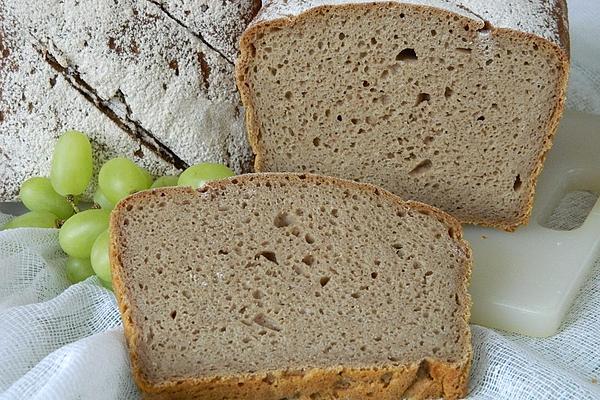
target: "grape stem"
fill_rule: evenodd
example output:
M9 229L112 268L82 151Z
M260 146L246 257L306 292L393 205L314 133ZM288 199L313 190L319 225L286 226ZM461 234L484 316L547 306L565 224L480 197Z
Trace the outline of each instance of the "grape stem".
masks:
M79 213L80 211L75 202L75 197L72 195L70 194L66 196L66 197L67 202L70 204L73 209L75 213Z

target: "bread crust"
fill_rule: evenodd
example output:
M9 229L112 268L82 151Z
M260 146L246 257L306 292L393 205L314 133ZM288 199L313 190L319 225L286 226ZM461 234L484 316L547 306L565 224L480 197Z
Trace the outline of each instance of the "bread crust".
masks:
M233 56L237 51L238 36L260 8L260 0L215 1L211 0L166 0L142 1L80 0L73 2L58 0L3 0L0 4L0 195L0 201L17 201L20 183L32 176L49 175L54 143L63 131L74 129L85 132L92 141L95 171L111 157L127 156L154 175L176 174L192 164L204 161L224 162L239 173L252 170L252 153L247 143L242 106L234 83ZM194 11L183 27L174 14L185 14L192 6ZM91 200L96 184L94 180L84 195L84 200ZM203 3L210 4L209 10L203 11ZM227 59L218 52L232 55Z
M345 0L337 0L320 1L318 6L310 6L310 1L296 9L303 11L289 15L284 12L285 7L276 0L264 7L240 38L240 55L236 64L236 81L245 108L247 133L251 147L255 155L255 172L267 172L263 159L266 152L260 141L260 121L255 108L253 95L246 78L254 54L253 45L255 38L273 29L280 29L292 26L301 20L309 19L333 8L345 8L349 10L357 10L361 7L371 7L375 8L409 6L422 11L437 12L454 14L458 17L481 23L481 27L487 26L493 32L522 40L535 42L540 46L547 46L556 54L561 72L557 88L557 100L547 125L545 137L528 180L522 183L527 195L519 213L516 217L501 219L474 219L462 218L461 223L478 225L496 228L511 232L520 226L528 223L533 205L537 179L542 170L547 154L551 147L563 112L570 65L569 40L566 1L556 0L556 7L552 8L552 14L547 17L556 21L556 40L551 40L539 34L521 31L508 27L496 27L491 23L483 19L458 2L453 2L445 9L434 6L435 0L421 1L430 5L409 3L402 1L377 1L369 3L361 2L351 3ZM452 10L457 7L466 11L470 16ZM549 3L554 0L543 0ZM276 10L268 10L271 6Z
M392 193L367 183L358 183L342 179L308 174L282 173L259 173L239 176L219 181L210 182L195 191L199 193L218 192L228 185L241 185L254 181L267 182L282 181L297 183L325 184L370 193L402 209L407 207L435 218L448 227L448 233L465 255L464 278L458 294L462 312L459 317L467 345L462 360L451 362L430 358L406 365L352 367L308 368L301 371L290 370L266 371L258 373L224 377L205 377L174 379L161 382L152 381L143 373L143 365L136 351L140 339L130 312L135 306L123 276L123 266L120 258L118 241L123 212L139 200L155 195L174 196L193 193L194 189L178 187L156 189L135 194L121 201L112 212L110 222L110 256L113 286L123 321L126 340L129 350L134 380L148 399L269 399L278 400L285 397L328 399L393 399L406 398L419 399L434 398L457 399L465 396L472 357L471 336L469 326L471 299L467 290L470 280L472 264L472 250L464 239L461 225L455 218L444 212L428 205L413 201L404 201ZM317 392L320 397L309 397Z

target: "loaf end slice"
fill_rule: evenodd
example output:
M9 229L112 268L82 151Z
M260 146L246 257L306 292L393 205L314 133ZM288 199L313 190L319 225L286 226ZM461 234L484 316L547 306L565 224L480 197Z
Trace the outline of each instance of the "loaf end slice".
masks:
M400 1L353 2L344 0L318 1L270 1L242 37L237 70L238 84L247 113L246 122L255 157L255 171L290 171L316 173L376 184L406 199L414 199L440 208L465 222L512 230L529 219L537 177L562 113L568 72L568 30L566 26L566 7L563 1L519 0L512 2L423 1L413 5Z
M310 175L282 174L253 174L207 184L203 189L169 188L137 193L118 204L111 216L111 256L113 283L122 315L136 383L151 398L247 399L316 398L444 398L455 399L465 394L471 354L469 325L470 301L467 288L471 267L471 252L455 219L438 210L416 202L405 202L390 193L370 185Z

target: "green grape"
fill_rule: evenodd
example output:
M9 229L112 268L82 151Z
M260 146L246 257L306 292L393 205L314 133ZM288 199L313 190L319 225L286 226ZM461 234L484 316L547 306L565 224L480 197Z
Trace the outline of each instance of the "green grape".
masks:
M130 160L125 158L114 158L105 163L100 170L98 180L100 188L110 202L115 204L125 197L136 192L147 189L151 186L153 181L151 175L146 171L138 166Z
M64 223L59 232L59 242L61 247L68 255L78 258L89 258L90 256L92 247L98 235L108 228L110 210L100 209L90 209L74 215Z
M98 236L93 245L91 252L91 264L94 271L99 278L104 281L109 282L111 281L111 270L109 256L109 234L107 229Z
M62 219L66 219L73 215L74 211L71 205L64 196L59 195L53 188L49 178L42 177L34 177L25 181L21 186L19 194L21 200L28 209L32 211L46 211L51 213Z
M31 211L24 214L13 218L9 222L2 226L2 230L7 229L26 227L53 228L57 228L59 218L55 215L47 211Z
M64 196L82 194L86 189L91 179L93 166L91 145L87 137L82 133L75 131L70 131L63 134L59 139L54 149L50 178L54 190L59 194Z
M69 257L66 263L66 271L67 277L71 283L77 283L82 281L95 274L94 273L89 259L83 259L79 258Z
M169 187L173 186L177 186L178 182L178 177L176 176L172 176L166 175L168 176L162 176L156 179L152 185L151 184L151 188Z
M197 188L202 186L209 181L226 178L234 175L234 172L225 165L216 163L200 163L192 166L186 169L180 176L178 180L178 186L190 186Z
M109 290L113 291L112 281L107 281L100 279L102 286Z
M98 187L95 192L93 196L93 201L102 208L105 209L110 210L114 208L114 204L106 197L99 187Z

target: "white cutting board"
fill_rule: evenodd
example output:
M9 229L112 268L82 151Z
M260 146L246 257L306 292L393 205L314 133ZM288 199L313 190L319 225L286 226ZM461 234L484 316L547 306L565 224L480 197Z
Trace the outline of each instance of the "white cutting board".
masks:
M583 190L600 193L600 117L580 113L568 112L562 119L559 130L538 183L533 211L529 224L512 233L471 226L466 227L465 235L473 247L474 265L470 290L473 302L472 323L532 336L544 337L552 335L558 330L580 287L600 254L600 201L597 201L584 223L579 228L568 231L553 230L543 226L564 195L575 190Z

